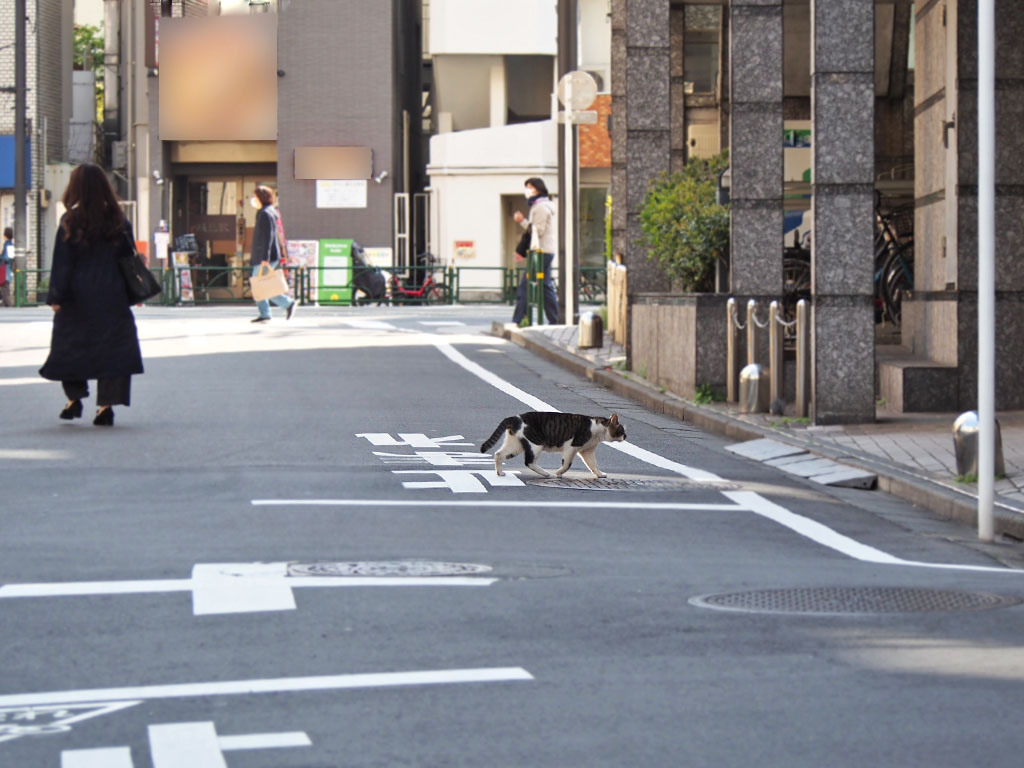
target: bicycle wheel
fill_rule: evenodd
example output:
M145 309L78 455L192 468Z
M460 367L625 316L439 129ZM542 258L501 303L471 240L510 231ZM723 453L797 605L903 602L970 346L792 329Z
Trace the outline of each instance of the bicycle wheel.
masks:
M448 304L448 289L446 285L436 283L427 291L426 300L429 303L435 303Z
M883 283L883 297L885 314L894 325L899 326L901 322L901 312L902 300L907 291L911 290L913 286L912 256L905 251L896 250L890 256L883 269L882 279Z

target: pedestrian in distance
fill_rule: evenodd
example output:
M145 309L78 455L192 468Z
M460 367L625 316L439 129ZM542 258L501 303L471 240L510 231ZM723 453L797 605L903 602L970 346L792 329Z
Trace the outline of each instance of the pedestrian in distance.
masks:
M96 380L97 410L93 425L114 426L114 405L130 406L131 376L144 372L136 325L119 258L134 253L133 233L106 174L99 166L87 162L74 169L62 199L67 212L63 215L56 233L47 303L54 312L49 356L39 372L43 378L61 382L68 402L60 414L60 419L71 420L82 416L84 399L89 396L88 380Z
M283 250L283 229L278 211L274 205L275 198L273 190L266 186L261 185L256 187L251 203L258 210L252 244L250 262L253 277L257 276L263 264L268 264L272 269L276 269L284 255ZM258 315L252 322L261 323L271 320L270 302L286 310L286 320L292 319L298 303L285 293L274 297L257 301Z
M3 230L4 241L0 255L0 299L5 307L11 307L13 303L11 297L11 290L14 283L15 275L14 234L12 228L8 227Z
M514 215L515 221L522 227L530 232L530 251L542 253L543 265L544 310L549 323L557 323L559 312L558 298L551 275L557 244L557 215L544 181L536 177L530 177L524 184L525 194L530 206L528 218L518 211ZM527 273L524 272L517 291L517 300L512 320L517 326L525 318L527 309ZM517 247L516 262L520 264L524 259L521 249Z

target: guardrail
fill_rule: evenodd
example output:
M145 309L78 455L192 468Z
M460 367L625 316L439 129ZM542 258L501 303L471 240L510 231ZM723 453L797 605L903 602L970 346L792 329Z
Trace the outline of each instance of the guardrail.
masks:
M745 322L738 319L736 298L729 298L727 305L727 401L740 403L744 412L764 412L770 403L758 389L763 385L763 374L767 368L770 402L784 399L783 375L784 371L784 335L786 329L796 329L796 414L799 419L809 416L810 394L810 327L807 301L803 298L797 302L796 320L785 321L778 301L770 302L767 322L757 317L758 302L752 298L748 301ZM763 367L758 361L758 330L766 330L769 334L769 351L767 365ZM747 365L739 369L739 332L746 330ZM741 392L743 382L748 385L746 393Z

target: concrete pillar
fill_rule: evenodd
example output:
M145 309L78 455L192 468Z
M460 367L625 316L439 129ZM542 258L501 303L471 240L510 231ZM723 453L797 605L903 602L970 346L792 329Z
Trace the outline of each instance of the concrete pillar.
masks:
M812 91L813 203L814 219L812 269L813 312L812 327L812 417L817 424L873 422L875 418L873 270L874 136L875 95L874 76L874 0L812 0Z
M650 181L671 168L670 29L670 0L629 0L625 5L625 135L625 155L627 159L625 186L625 199L616 199L615 206L625 204L626 222L626 254L629 271L629 294L670 290L669 282L654 262L649 261L643 247L637 244L641 237L640 214Z
M783 208L783 0L732 0L729 10L730 85L731 103L730 121L732 182L731 291L742 297L779 298L782 288Z

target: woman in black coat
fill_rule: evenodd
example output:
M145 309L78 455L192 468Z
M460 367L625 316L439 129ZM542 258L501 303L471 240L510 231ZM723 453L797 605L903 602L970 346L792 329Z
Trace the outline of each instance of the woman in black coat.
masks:
M112 426L114 421L113 405L130 405L131 375L144 373L134 316L117 258L133 248L132 233L105 172L94 164L82 164L73 171L63 198L67 212L61 219L54 248L49 291L46 302L55 311L50 354L39 373L43 378L61 382L69 400L59 417L68 420L81 417L83 410L82 399L89 396L88 379L97 379L97 413L93 423L99 426Z

